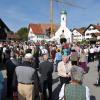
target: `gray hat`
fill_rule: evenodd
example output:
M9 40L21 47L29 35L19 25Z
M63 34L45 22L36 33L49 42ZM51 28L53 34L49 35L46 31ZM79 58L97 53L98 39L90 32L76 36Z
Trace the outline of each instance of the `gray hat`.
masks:
M83 76L84 72L82 68L77 66L73 66L71 70L71 80L82 81L83 80Z

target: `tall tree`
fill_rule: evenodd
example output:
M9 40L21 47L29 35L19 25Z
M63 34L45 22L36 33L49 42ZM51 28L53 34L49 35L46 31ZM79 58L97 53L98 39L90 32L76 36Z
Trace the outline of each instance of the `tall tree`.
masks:
M28 39L28 29L25 27L23 27L19 29L16 33L17 36L19 40L23 41L27 41Z

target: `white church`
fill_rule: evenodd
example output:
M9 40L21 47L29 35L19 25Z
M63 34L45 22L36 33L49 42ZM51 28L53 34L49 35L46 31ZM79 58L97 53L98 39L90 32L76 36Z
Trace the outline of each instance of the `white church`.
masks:
M61 10L61 23L59 28L56 32L54 37L51 38L51 40L55 40L59 43L60 42L60 38L66 38L67 42L67 43L71 43L72 41L72 32L68 29L66 25L67 19L67 13L64 9L62 12Z

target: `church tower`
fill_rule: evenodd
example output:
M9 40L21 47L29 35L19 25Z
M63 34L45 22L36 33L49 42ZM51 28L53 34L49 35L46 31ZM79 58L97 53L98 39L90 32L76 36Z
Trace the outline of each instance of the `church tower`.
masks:
M63 26L61 27L66 26L67 18L66 19L67 14L66 10L62 10L61 13L61 26Z
M61 39L62 38L66 38L67 42L67 43L71 43L72 41L72 34L70 30L68 29L66 25L68 24L66 24L67 22L67 14L66 10L62 10L60 14L61 14L61 23L59 28L56 32L54 37L52 39L54 38L56 41L57 39L57 41ZM60 42L58 42L58 43L59 43Z

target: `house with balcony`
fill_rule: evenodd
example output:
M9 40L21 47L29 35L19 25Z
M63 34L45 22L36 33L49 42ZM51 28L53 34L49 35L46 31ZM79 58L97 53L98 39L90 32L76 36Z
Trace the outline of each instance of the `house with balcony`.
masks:
M84 33L85 35L85 39L87 40L91 39L95 37L98 39L99 39L100 29L100 25L99 24L95 25L96 24L90 24L87 28Z
M80 28L76 28L72 30L72 38L73 42L82 42L80 41L84 40L84 32L86 28L84 27Z

